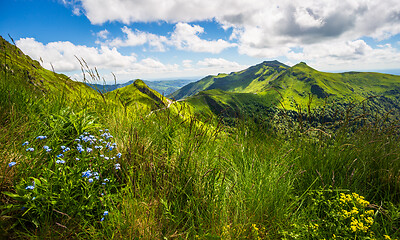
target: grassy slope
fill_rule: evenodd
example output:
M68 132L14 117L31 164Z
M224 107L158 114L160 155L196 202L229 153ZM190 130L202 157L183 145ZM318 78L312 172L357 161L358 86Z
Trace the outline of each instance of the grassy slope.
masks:
M95 91L80 82L73 81L63 74L58 74L42 68L39 62L31 59L30 57L26 55L20 50L6 41L0 36L0 58L3 65L7 70L5 77L13 75L23 76L21 84L30 85L38 95L41 91L41 95L48 94L55 92L62 93L74 99L89 99L98 97Z
M354 72L348 73L331 73L321 72L311 68L304 63L299 63L289 69L283 74L275 80L270 82L270 86L275 88L283 95L285 108L293 108L292 100L305 107L309 101L309 94L312 94L315 102L315 106L321 106L325 101L324 97L328 97L327 101L334 102L346 102L361 101L369 97L384 95L388 97L395 97L395 93L399 91L400 85L400 76L376 73L358 73Z
M328 73L315 70L304 63L300 63L290 68L286 68L278 64L279 70L271 67L271 63L264 63L252 67L241 72L228 75L218 78L208 77L200 81L182 88L180 92L176 92L179 96L189 87L197 90L203 83L205 89L219 89L224 92L207 90L191 97L187 97L195 92L190 91L186 96L186 101L197 108L197 112L213 112L218 115L221 111L230 112L229 116L238 115L254 115L254 112L261 112L272 106L291 111L309 112L319 109L331 119L339 109L342 113L350 105L360 105L355 108L355 113L360 114L366 109L370 115L382 115L388 113L390 119L400 119L400 76L376 73L360 73L356 72L342 73ZM253 93L258 95L245 95L241 93ZM225 95L222 100L221 95Z
M125 107L133 107L139 109L152 110L164 107L168 105L168 100L159 93L151 89L141 80L135 80L133 83L127 86L114 90L110 92L106 93L107 97L113 99L117 102L119 102Z
M144 83L154 90L165 96L170 94L174 92L180 88L194 81L190 80L169 80L155 81L151 81L143 80ZM120 88L127 86L133 83L134 79L125 83L119 84L113 84L109 85L105 84L89 84L91 87L102 92L103 93L109 92L114 90Z
M287 66L276 61L262 63L242 71L229 74L220 74L216 76L208 76L196 82L189 84L170 95L171 98L182 99L196 94L201 91L216 89L233 92L248 92L253 93L261 91L269 82L279 76L287 67Z
M0 238L69 239L164 239L331 239L335 233L337 239L370 239L372 231L377 239L383 239L383 234L398 238L400 186L398 179L400 150L398 142L399 125L385 126L378 121L375 125L365 125L354 132L348 130L344 123L334 136L312 129L301 130L295 121L285 132L271 132L270 128L251 122L240 122L233 128L209 121L211 127L192 116L182 117L179 111L153 111L153 115L141 109L126 112L121 105L132 106L131 97L144 102L153 100L139 94L147 89L141 82L122 90L121 94L115 92L98 97L89 104L75 99L77 93L54 89L54 96L65 96L61 102L40 91L36 92L23 73L13 68L17 64L1 69L0 102L1 114L8 119L0 118L0 156L1 168L0 191L27 193L27 198L16 200L1 193ZM98 169L101 178L108 177L112 179L105 185L95 182L90 184L82 178L82 172L95 167L101 156L93 149L94 155L81 155L76 151L74 139L85 130L97 135L99 127L109 129L117 146L117 151L122 153L122 158L105 160ZM350 228L350 219L341 219L342 210L332 204L339 194L357 192L371 202L374 223L367 232L353 232ZM259 97L271 97L267 94L228 93L216 89L199 93L208 96L219 104L244 108L252 101L259 102ZM55 164L62 145L71 146L72 151L66 154L65 165ZM47 184L37 185L34 191L26 190L26 186L32 184L32 177L48 179ZM333 189L333 198L317 202L311 199L312 193L324 195ZM27 139L36 152L27 152L22 144ZM43 151L43 144L51 145L55 152L49 155ZM48 139L43 142L34 139L39 135L47 135ZM29 211L22 210L25 201L31 203ZM113 166L116 160L122 165L118 172ZM189 100L202 102L206 97L194 97ZM109 211L104 221L100 221L105 210ZM10 161L16 161L18 165L7 167ZM354 216L361 220L362 207L359 214ZM125 93L127 98L115 99ZM175 106L185 106L180 101Z

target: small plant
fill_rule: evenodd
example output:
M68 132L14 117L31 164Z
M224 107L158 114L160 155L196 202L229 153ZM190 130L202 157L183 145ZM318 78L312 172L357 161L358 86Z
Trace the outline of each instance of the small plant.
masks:
M356 193L345 193L340 190L335 191L331 189L320 189L322 190L312 191L308 194L308 203L303 210L301 217L297 223L292 224L292 231L283 231L284 239L372 239L381 238L379 230L383 228L375 220L379 212L374 205ZM391 239L389 235L385 235L385 239Z
M3 207L2 215L9 214L17 217L22 225L32 223L37 227L54 222L62 226L71 224L78 219L82 219L93 224L107 221L108 215L112 213L110 201L113 194L117 192L120 180L121 166L118 162L123 154L116 152L116 143L112 142L113 136L106 130L99 129L99 134L92 134L85 132L77 137L74 141L64 145L51 145L53 142L45 136L39 136L31 142L27 141L23 143L21 147L26 148L27 161L21 162L10 162L9 167L32 176L21 179L15 186L15 193L2 192L15 200ZM31 163L37 163L33 167Z

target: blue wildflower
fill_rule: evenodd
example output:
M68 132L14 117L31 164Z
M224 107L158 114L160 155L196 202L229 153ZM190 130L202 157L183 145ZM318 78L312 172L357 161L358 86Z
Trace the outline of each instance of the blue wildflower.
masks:
M122 154L120 153L119 152L116 156L119 158L121 158Z
M92 176L93 174L92 175L91 170L86 170L88 171L82 172L82 177L84 177L88 178Z
M42 147L47 151L45 152L49 152L53 150L49 148L50 147L46 145Z
M102 128L101 130L100 128L99 132L103 132Z
M30 142L26 141L21 145L24 146L30 144L28 143Z
M36 137L36 139L43 140L47 138L47 136L40 136Z
M82 141L78 138L76 139L74 140L78 142Z
M104 129L105 132L108 132L110 130L108 129Z
M91 183L94 181L92 178L89 178L88 182Z
M77 158L74 160L78 161L81 159Z
M12 167L18 163L15 162L11 162L7 165L10 167Z
M104 217L102 217L100 221L104 221Z
M77 146L77 149L79 152L80 153L84 152L85 150L86 149L82 148L82 146Z
M25 188L27 190L33 190L34 189L34 185L30 185Z
M68 147L64 149L63 152L71 151L70 150L70 148Z
M103 216L107 216L109 213L108 211L104 211Z
M109 160L109 157L104 157L105 160Z
M61 146L61 148L63 151L66 147L67 146Z
M114 165L116 170L120 169L120 165L121 164L117 163Z
M27 148L26 151L29 151L33 152L34 150L34 148Z
M102 154L99 156L103 158L105 156Z
M65 156L62 154L63 153L57 155L58 158L63 158Z
M87 146L86 150L88 153L92 152L93 149L88 147Z
M59 164L65 164L65 161L63 160L57 160L56 163Z

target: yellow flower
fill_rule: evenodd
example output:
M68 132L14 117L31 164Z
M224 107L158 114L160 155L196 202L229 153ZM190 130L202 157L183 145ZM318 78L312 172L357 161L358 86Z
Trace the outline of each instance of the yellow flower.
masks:
M367 213L365 214L370 215L374 215L374 211L373 210L369 210L365 212Z
M387 235L384 235L385 240L391 240L391 237Z

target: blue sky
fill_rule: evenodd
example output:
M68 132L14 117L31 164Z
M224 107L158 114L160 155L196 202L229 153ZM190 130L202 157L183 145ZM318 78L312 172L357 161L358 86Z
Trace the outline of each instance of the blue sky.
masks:
M12 36L18 47L31 57L38 60L42 58L44 67L51 69L50 62L56 70L77 80L81 79L80 66L75 56L85 59L90 67L96 67L107 81L111 82L113 72L120 83L135 78L148 79L199 78L210 74L237 71L266 60L278 60L291 66L302 61L319 70L332 72L349 71L373 71L400 74L400 3L396 0L377 1L357 0L340 0L334 1L306 0L299 1L283 0L279 1L271 0L232 0L226 1L204 0L183 1L175 0L7 0L1 0L0 35L9 40L8 33Z

